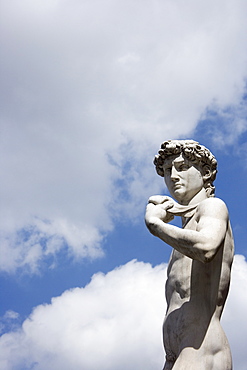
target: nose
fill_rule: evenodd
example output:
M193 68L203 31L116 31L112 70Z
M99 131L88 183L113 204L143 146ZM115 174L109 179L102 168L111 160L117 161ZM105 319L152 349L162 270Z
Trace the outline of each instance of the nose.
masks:
M178 172L174 166L172 166L171 171L171 177L170 175L171 179L171 180L176 181L179 179Z

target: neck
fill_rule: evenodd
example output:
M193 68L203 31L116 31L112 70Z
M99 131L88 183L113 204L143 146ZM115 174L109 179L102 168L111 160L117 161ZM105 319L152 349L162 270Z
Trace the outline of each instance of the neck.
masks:
M207 197L206 191L204 187L186 204L182 204L185 205L191 205L197 204L206 199ZM186 218L186 216L183 216L181 217L182 221L182 227L186 227L185 226L188 221L190 217L190 215L188 219L188 214Z
M183 201L183 199L180 203L180 204L185 205L191 205L199 203L207 198L207 196L205 188L203 187L193 198L188 201L188 200Z

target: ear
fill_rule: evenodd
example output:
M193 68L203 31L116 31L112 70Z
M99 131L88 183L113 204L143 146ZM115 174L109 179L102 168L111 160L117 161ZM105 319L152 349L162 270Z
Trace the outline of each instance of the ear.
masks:
M203 179L205 183L208 179L210 179L211 175L211 172L209 166L205 166L203 169Z

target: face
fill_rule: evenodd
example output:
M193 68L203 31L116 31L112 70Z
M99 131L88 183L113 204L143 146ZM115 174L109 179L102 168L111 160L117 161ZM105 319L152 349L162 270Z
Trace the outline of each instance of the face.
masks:
M204 184L203 177L198 167L194 165L182 155L176 156L172 156L166 160L163 166L164 172L164 179L171 196L175 198L180 204L188 204L194 196L202 190Z

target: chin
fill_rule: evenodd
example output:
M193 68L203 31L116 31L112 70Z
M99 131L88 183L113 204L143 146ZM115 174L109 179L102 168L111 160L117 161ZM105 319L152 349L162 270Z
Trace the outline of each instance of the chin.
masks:
M179 198L179 199L183 198L185 194L184 191L180 190L182 189L178 189L174 191L173 194L174 198Z
M173 193L172 196L177 202L181 203L181 202L183 199L184 198L183 195Z

